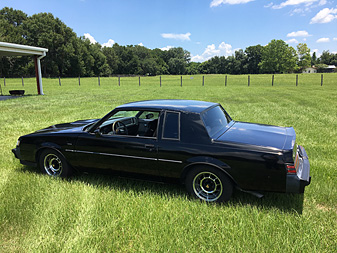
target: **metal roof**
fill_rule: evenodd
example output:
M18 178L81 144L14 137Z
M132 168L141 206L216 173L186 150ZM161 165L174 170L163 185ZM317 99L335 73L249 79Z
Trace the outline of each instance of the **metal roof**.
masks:
M129 109L133 108L151 110L163 110L182 111L186 111L190 112L199 113L208 108L212 106L217 105L217 103L201 101L191 100L183 100L167 99L165 100L152 100L133 102L118 106L117 108L122 109Z
M0 42L0 56L19 56L32 55L36 55L41 56L46 55L46 52L48 52L48 49L39 47L35 47L31 46L23 45L16 44L4 42Z

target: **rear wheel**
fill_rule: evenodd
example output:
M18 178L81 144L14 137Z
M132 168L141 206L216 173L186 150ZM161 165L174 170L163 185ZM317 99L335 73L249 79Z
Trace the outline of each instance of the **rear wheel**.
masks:
M229 200L232 195L233 191L233 185L231 181L226 174L218 169L212 167L204 166L198 166L191 170L188 174L185 181L186 187L188 192L194 197L207 202L225 202Z
M48 174L49 176L56 177L66 177L70 176L72 171L66 160L63 155L59 152L55 150L51 149L46 149L41 152L39 156L39 166L42 172Z

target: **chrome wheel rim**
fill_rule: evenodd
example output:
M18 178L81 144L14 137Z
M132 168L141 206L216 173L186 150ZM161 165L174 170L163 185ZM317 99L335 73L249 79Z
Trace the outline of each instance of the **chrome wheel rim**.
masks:
M56 177L61 175L63 167L62 164L62 162L58 156L54 154L49 154L45 156L44 161L44 168L47 174L51 176L55 176Z
M210 172L201 172L194 177L193 182L193 190L197 197L205 201L210 202L216 201L222 195L223 189L222 183L218 176Z

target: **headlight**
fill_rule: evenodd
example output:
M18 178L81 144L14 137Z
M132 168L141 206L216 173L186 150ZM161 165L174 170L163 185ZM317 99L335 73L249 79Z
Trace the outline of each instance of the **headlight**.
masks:
M20 144L20 140L18 138L16 146L19 146Z

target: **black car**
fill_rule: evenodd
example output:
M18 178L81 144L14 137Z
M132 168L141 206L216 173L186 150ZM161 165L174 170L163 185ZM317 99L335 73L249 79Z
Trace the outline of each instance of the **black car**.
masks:
M282 127L234 121L219 103L187 100L151 100L130 103L119 106L99 120L84 120L71 123L54 125L19 138L16 148L12 150L22 164L39 166L45 174L55 177L66 177L71 175L74 170L83 170L93 168L180 179L192 196L208 202L216 201L221 202L226 201L231 197L234 188L253 193L264 191L291 193L303 193L305 186L310 184L310 167L308 157L304 148L295 144L296 135L293 127Z

